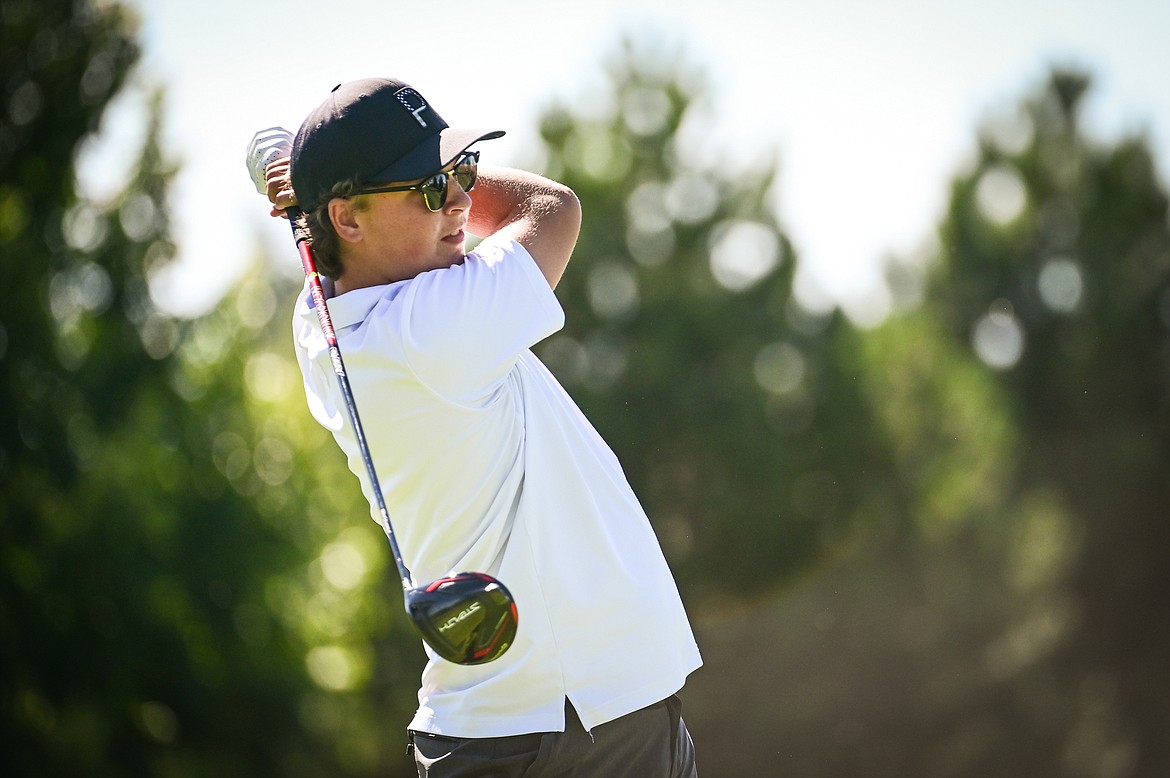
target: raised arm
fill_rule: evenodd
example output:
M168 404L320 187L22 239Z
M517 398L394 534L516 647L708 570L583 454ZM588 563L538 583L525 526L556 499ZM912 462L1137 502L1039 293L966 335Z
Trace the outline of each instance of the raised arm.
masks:
M581 223L581 206L575 194L568 187L535 174L515 169L481 165L475 187L470 193L473 202L468 227L470 232L481 237L498 234L516 240L531 254L551 287L555 288L568 263L577 240Z

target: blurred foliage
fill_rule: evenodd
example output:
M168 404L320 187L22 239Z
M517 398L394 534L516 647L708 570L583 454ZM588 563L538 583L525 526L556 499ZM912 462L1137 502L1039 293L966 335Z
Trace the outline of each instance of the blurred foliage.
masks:
M1170 686L1166 505L1170 504L1170 239L1166 198L1143 137L1093 142L1079 126L1090 78L1065 70L980 128L973 165L956 178L932 262L890 265L895 297L911 301L881 326L861 332L838 313L807 310L793 294L794 253L769 200L777 159L734 164L709 145L714 118L703 70L677 45L646 35L620 43L605 63L606 84L583 100L549 106L541 120L546 172L579 192L587 216L572 268L558 288L569 324L537 349L617 452L655 525L693 613L707 664L684 691L704 775L903 776L1017 775L1142 776L1167 772ZM0 584L0 747L5 775L411 775L403 738L424 656L405 619L384 541L341 454L306 412L286 316L296 289L258 260L213 314L175 321L151 303L150 278L174 257L165 196L174 168L159 144L161 93L147 98L151 123L131 178L110 200L88 200L75 185L75 159L115 95L126 93L137 56L133 22L117 4L0 0L0 260L11 290L0 316Z
M1170 568L1160 553L1170 547L1170 229L1167 198L1144 137L1132 136L1107 145L1090 139L1081 127L1081 111L1091 83L1086 73L1061 69L1016 111L991 120L982 132L977 167L954 184L951 210L940 231L942 250L927 285L925 314L954 342L964 344L984 363L1004 401L998 403L1016 435L1016 457L999 488L1014 508L1003 551L1017 558L1015 593L1021 594L1051 571L1060 588L1030 615L1048 621L1047 652L1008 664L1012 684L1059 687L1068 708L1037 723L1021 701L1012 708L1018 722L1059 742L1066 770L1086 763L1085 774L1158 775L1170 768L1170 705L1166 692L1170 687L1170 609L1159 593L1170 587ZM1051 506L1025 518L1018 512L1039 503ZM1052 536L1047 545L1025 546L1046 533Z
M956 179L934 256L925 267L906 260L890 265L892 285L903 299L921 300L861 337L864 396L880 428L863 432L885 441L893 466L892 483L871 496L885 518L866 522L838 562L772 601L699 614L707 667L687 688L695 713L687 719L698 742L714 743L719 774L789 774L809 776L1158 776L1170 770L1165 733L1170 725L1170 608L1162 594L1170 584L1164 553L1170 545L1170 427L1170 224L1166 196L1142 136L1095 142L1079 121L1091 80L1081 71L1057 70L1019 105L994 113L980 130L974 164Z
M111 97L123 90L137 56L133 20L116 4L2 1L3 115L0 131L0 260L10 289L0 313L0 390L7 412L0 417L0 757L5 775L371 775L405 763L402 731L424 655L393 610L402 602L394 581L385 582L383 541L342 461L317 455L333 445L307 416L283 316L274 316L294 290L271 288L267 272L246 276L220 310L195 322L177 321L155 308L149 294L149 277L173 257L165 196L173 170L159 145L161 97L148 97L152 125L125 188L106 203L79 196L73 172L76 153L98 128Z
M606 88L590 103L549 107L540 128L548 150L547 174L572 186L585 204L585 221L572 266L556 290L567 311L567 328L536 349L614 448L657 529L674 570L688 591L713 595L762 591L811 568L857 523L865 493L887 478L886 459L867 430L874 428L857 380L859 340L838 312L819 313L803 308L792 292L796 257L767 200L776 169L773 158L740 168L722 161L704 143L715 121L702 71L678 45L651 38L627 41L609 58Z

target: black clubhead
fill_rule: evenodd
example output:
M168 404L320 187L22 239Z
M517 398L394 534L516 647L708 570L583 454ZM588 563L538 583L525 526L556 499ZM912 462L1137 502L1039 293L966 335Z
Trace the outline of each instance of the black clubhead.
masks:
M419 633L435 652L448 661L463 665L483 664L499 658L512 645L517 629L517 608L509 591L497 579L482 573L460 573L434 581L426 587L408 590L405 594L406 610Z

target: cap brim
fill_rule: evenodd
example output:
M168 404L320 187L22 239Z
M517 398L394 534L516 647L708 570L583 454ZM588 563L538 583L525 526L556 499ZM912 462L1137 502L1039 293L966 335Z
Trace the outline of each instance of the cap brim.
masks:
M426 177L444 168L469 147L480 141L500 138L506 133L502 130L462 129L449 127L430 137L374 176L371 180L364 183L375 184L415 181Z

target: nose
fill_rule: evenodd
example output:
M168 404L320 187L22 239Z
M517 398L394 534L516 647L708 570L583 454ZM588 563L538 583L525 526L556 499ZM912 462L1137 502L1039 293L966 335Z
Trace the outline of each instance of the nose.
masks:
M469 194L463 189L454 176L450 176L448 180L448 191L445 206L445 210L457 211L469 209L472 201Z

